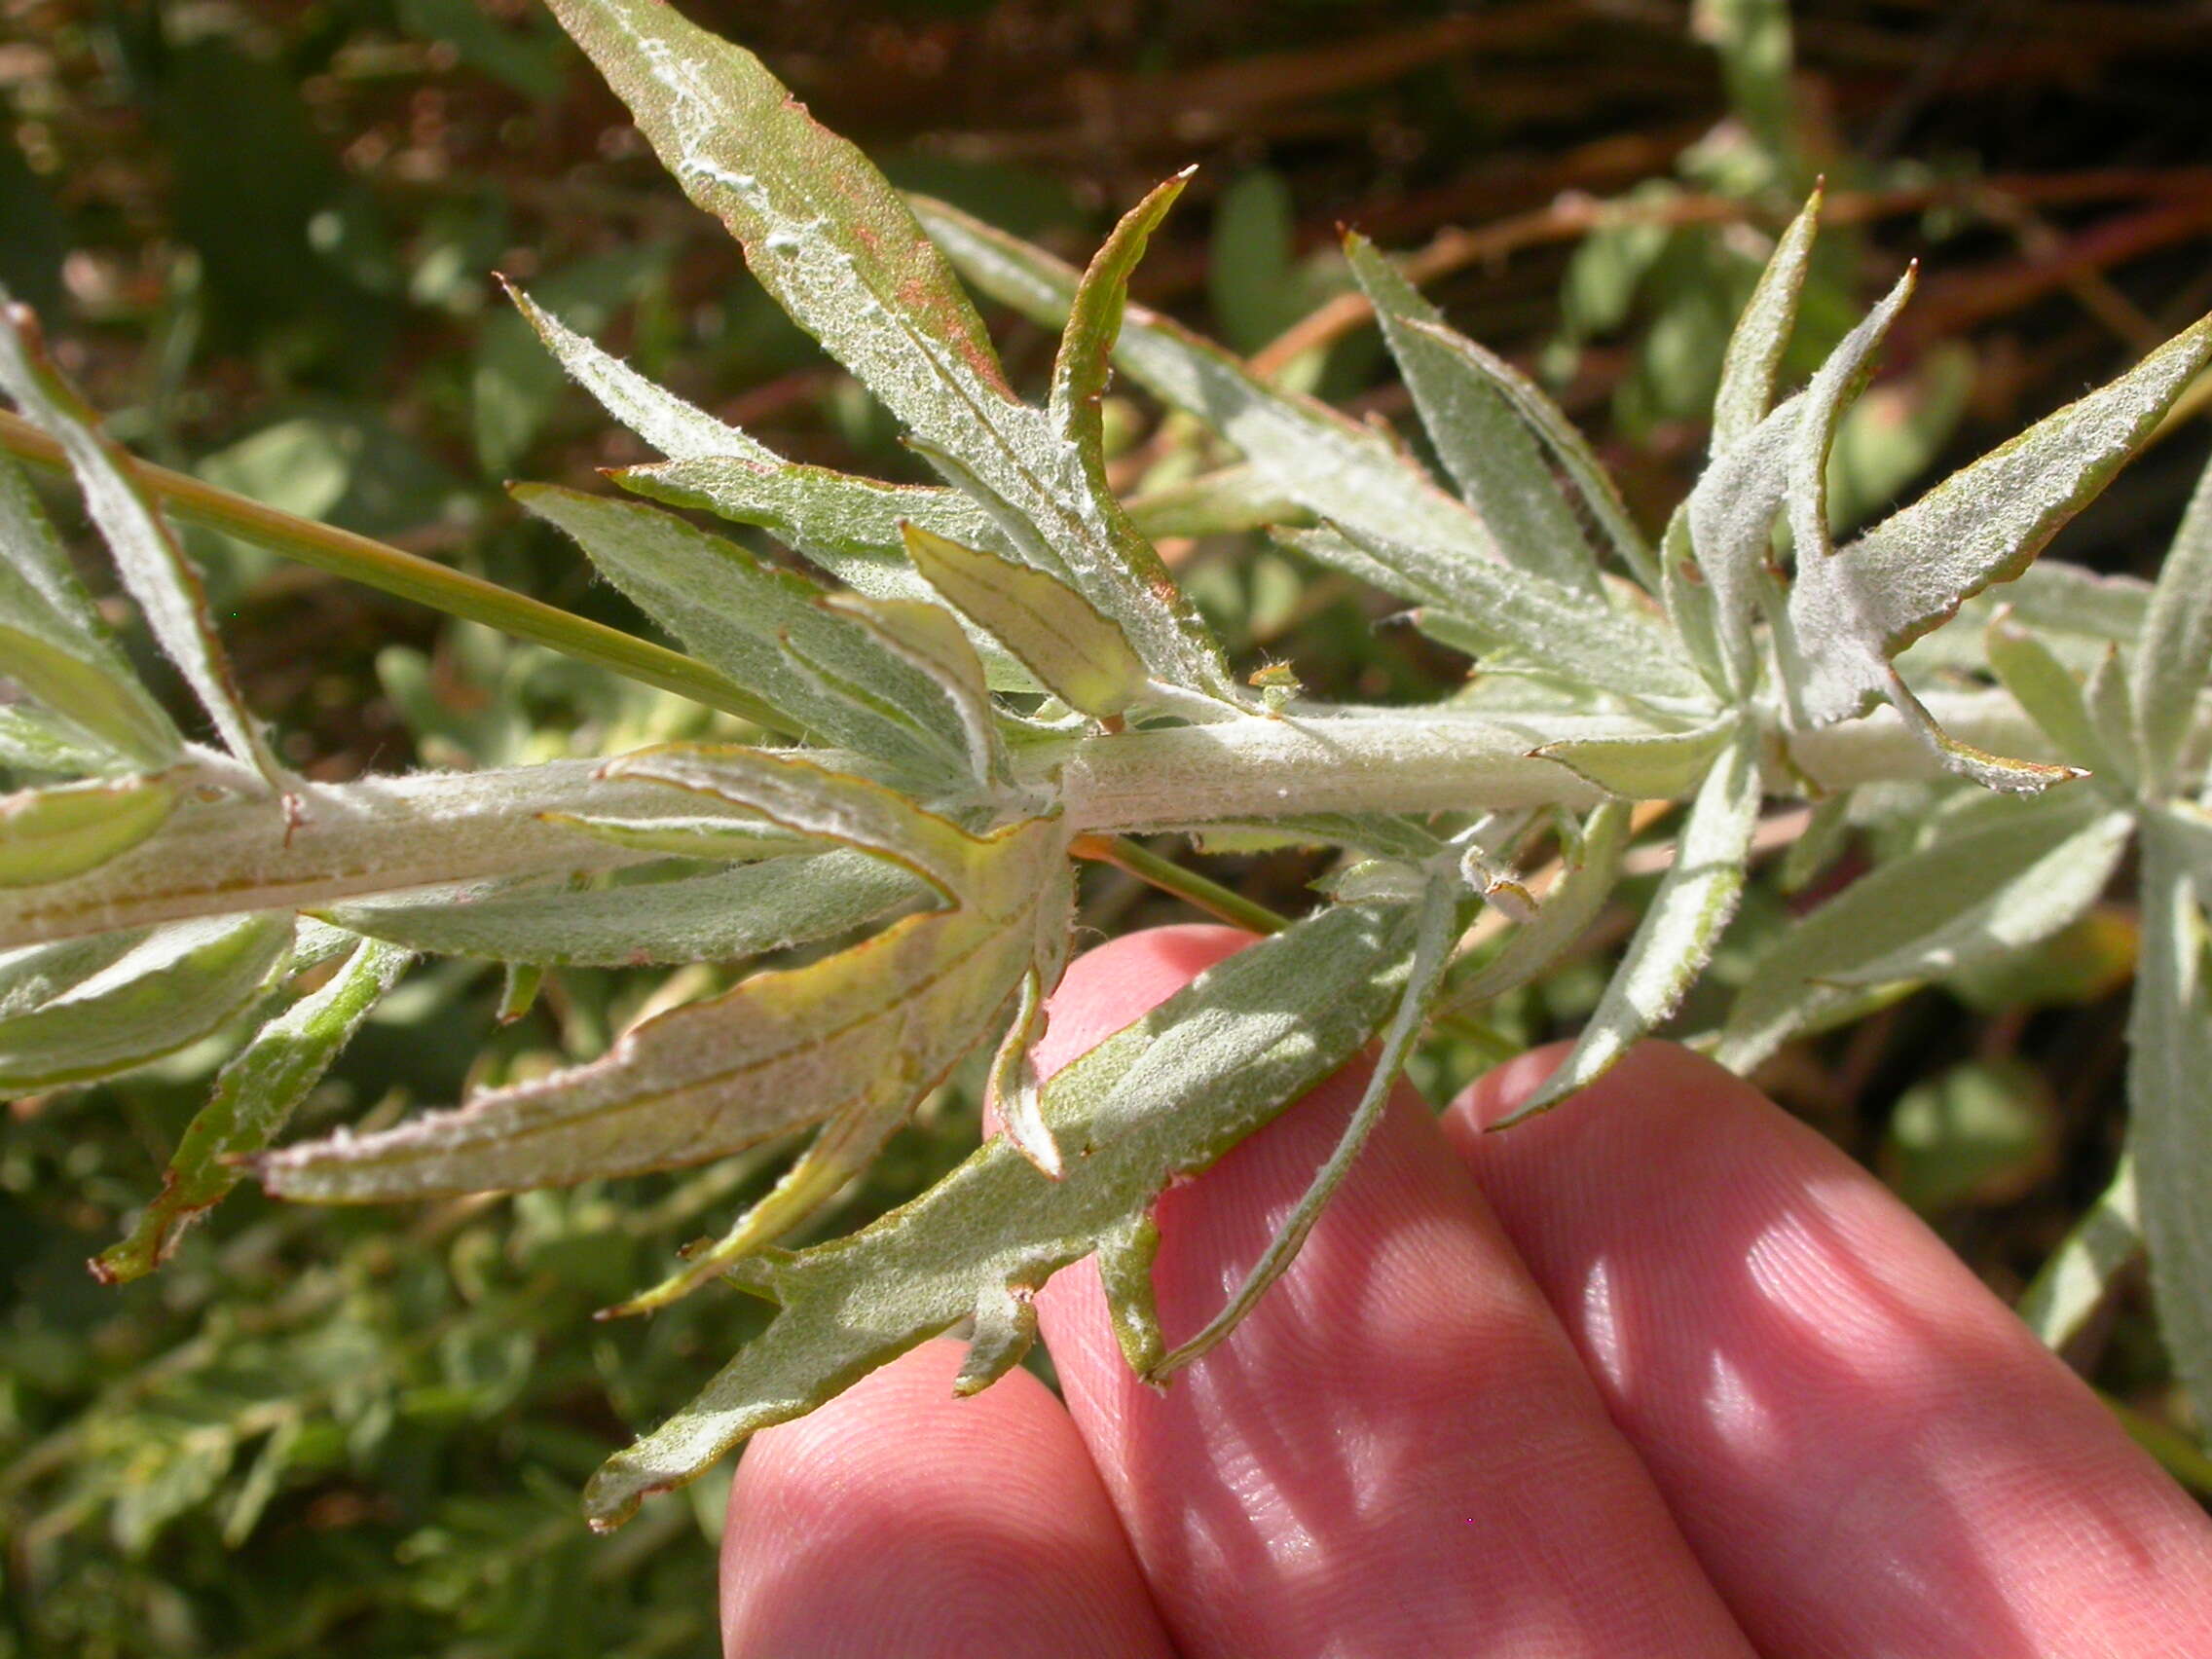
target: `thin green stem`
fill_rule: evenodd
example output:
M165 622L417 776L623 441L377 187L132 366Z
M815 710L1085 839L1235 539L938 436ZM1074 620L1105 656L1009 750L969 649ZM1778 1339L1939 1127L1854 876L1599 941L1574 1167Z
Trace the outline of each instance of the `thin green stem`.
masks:
M300 563L495 629L734 715L785 735L795 735L786 718L713 668L685 655L362 535L306 519L135 458L130 463L136 479L161 504L180 519L240 538ZM45 470L66 473L68 464L59 446L37 425L0 410L0 449Z
M2183 1433L2101 1391L2098 1396L2119 1420L2126 1433L2163 1467L2170 1476L2199 1497L2212 1497L2212 1459Z
M1266 936L1287 928L1290 919L1150 850L1129 837L1086 834L1077 836L1069 849L1076 857L1112 866L1230 924Z

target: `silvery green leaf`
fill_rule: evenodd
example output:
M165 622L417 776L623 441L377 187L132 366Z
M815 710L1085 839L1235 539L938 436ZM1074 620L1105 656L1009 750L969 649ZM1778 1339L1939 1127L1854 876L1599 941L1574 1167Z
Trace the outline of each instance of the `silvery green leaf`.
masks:
M965 545L1002 547L1006 540L985 509L960 491L939 486L887 484L802 464L739 458L697 458L616 470L609 475L622 487L667 504L707 511L735 522L760 527L860 594L884 600L933 602L936 594L905 560L901 526L907 521ZM993 687L1029 692L1038 688L1023 669L978 630L971 635L982 652Z
M1802 1026L1847 999L1851 987L1925 979L2046 938L2072 922L2099 897L2125 849L2133 821L2090 793L2070 792L2024 800L1991 796L1939 821L1932 841L1862 877L1794 925L1763 957L1728 1015L1714 1056L1733 1070L1748 1071Z
M1422 612L1421 624L1460 622L1491 643L1514 647L1568 679L1661 706L1711 707L1705 683L1655 619L1611 606L1526 571L1489 561L1444 561L1420 547L1346 526L1310 531L1284 531L1279 539L1319 562L1370 579L1384 580L1389 591L1444 613L1444 619Z
M125 1072L203 1038L258 1001L285 968L293 932L290 915L262 914L182 922L153 931L120 956L29 1011L0 1021L0 1092L12 1097Z
M864 777L831 770L798 752L779 754L727 745L668 744L634 752L603 764L602 777L654 784L754 812L786 830L853 846L907 867L952 901L958 897L982 843L944 818L924 810L897 792Z
M1531 753L1560 763L1611 794L1633 800L1677 798L1691 793L1732 733L1732 724L1723 720L1684 731L1585 739L1566 739L1540 746Z
M642 131L694 202L719 216L745 246L751 267L767 291L918 436L954 458L1044 537L1086 597L1129 629L1156 676L1216 696L1235 694L1204 626L1178 593L1153 585L1143 555L1150 551L1087 468L1079 446L1045 414L1016 400L971 303L899 196L856 147L825 130L752 54L697 28L658 0L554 0L554 11L630 108Z
M1000 738L998 711L990 696L986 669L956 612L938 605L915 600L875 599L863 596L831 594L823 603L839 615L850 617L889 651L926 677L942 695L964 739L971 777L979 788L988 788L1006 775L1006 757Z
M585 1492L586 1514L602 1530L627 1520L645 1496L682 1485L758 1429L804 1415L923 1339L975 1317L983 1351L961 1385L977 1389L1016 1362L1022 1346L1021 1304L1059 1268L1096 1253L1118 1334L1140 1370L1161 1354L1149 1278L1150 1206L1171 1180L1202 1169L1344 1062L1365 1042L1401 997L1415 922L1405 909L1359 905L1328 909L1228 959L1055 1076L1043 1090L1043 1109L1067 1161L1062 1179L1051 1181L1004 1137L994 1137L930 1191L853 1235L793 1254L765 1253L739 1265L734 1276L781 1304L770 1327L739 1351L688 1407L605 1465Z
M1775 881L1782 893L1793 895L1803 891L1833 863L1842 850L1852 831L1852 795L1846 792L1827 795L1814 803L1806 827L1787 849Z
M176 804L176 789L168 779L157 774L60 785L22 791L0 798L0 889L55 882L98 866L155 833Z
M1457 882L1434 876L1414 902L1418 920L1411 962L1364 1089L1331 1153L1291 1210L1277 1224L1268 1245L1222 1309L1196 1334L1161 1355L1144 1373L1149 1381L1161 1382L1209 1351L1229 1336L1290 1267L1322 1211L1348 1173L1387 1104L1428 1015L1450 962L1460 912Z
M1714 762L1692 802L1677 843L1675 861L1662 878L1623 958L1566 1061L1525 1104L1495 1127L1502 1128L1551 1107L1604 1073L1674 1010L1707 963L1741 896L1761 796L1754 732L1747 726Z
M676 459L740 457L767 464L781 463L775 454L740 429L726 424L679 397L567 326L536 304L526 293L501 278L509 297L570 376L594 396L608 413L664 455Z
M1147 536L1198 536L1243 533L1302 518L1305 510L1248 463L1236 463L1149 491L1124 503L1133 523Z
M1717 457L1752 431L1770 409L1780 363L1795 328L1798 307L1817 229L1824 192L1818 186L1778 242L1733 330L1721 363L1720 380L1714 406L1712 448Z
M55 883L0 892L0 949L197 917L313 907L354 897L453 882L616 867L648 855L576 833L560 822L564 815L627 820L652 818L672 803L661 786L600 779L592 762L566 760L509 769L363 779L341 785L295 782L292 814L273 812L267 800L187 794L154 835L91 870ZM758 819L719 802L693 801L687 814L758 826Z
M1695 560L1713 604L1715 633L1730 684L1740 695L1751 685L1752 671L1751 621L1761 573L1771 557L1773 521L1787 502L1799 567L1831 551L1826 525L1826 460L1837 423L1862 380L1868 360L1912 291L1914 273L1910 268L1887 297L1840 342L1802 392L1785 402L1715 458L1689 496L1687 526Z
M1073 588L1050 574L998 554L965 546L916 526L907 526L904 542L912 564L946 602L989 633L1048 689L1071 707L1100 718L1117 716L1143 692L1148 681L1146 667L1121 629Z
M23 414L62 446L90 514L113 555L119 574L158 643L203 704L230 754L269 782L281 778L281 770L240 695L215 633L199 573L134 475L128 456L101 432L91 410L47 356L29 313L0 290L0 386Z
M1595 599L1601 594L1598 569L1570 504L1551 473L1537 439L1483 361L1463 339L1444 327L1442 315L1365 238L1349 235L1344 243L1354 276L1373 304L1426 430L1459 491L1493 541L1492 557Z
M1258 378L1234 356L1145 307L1127 306L1113 359L1124 372L1169 404L1204 421L1241 453L1261 479L1309 511L1346 526L1378 531L1474 560L1489 555L1489 540L1467 508L1442 492L1391 441L1316 401L1282 392ZM1068 315L1078 285L1078 274L1059 260L941 203L918 199L913 204L925 227L964 276L981 291L1047 326L1059 327Z
M2146 822L2140 889L2143 925L2136 984L2129 1015L2129 1152L2137 1176L2140 1214L2161 1339L2194 1403L2212 1400L2212 1211L2208 1211L2204 1171L2212 1166L2212 1115L2205 1111L2205 1083L2212 1074L2212 999L2205 981L2206 919L2187 870L2157 821Z
M126 1237L92 1260L92 1271L105 1284L128 1282L153 1271L171 1256L186 1228L221 1199L243 1175L237 1160L266 1147L317 1084L364 1019L413 960L409 951L362 940L327 982L265 1023L249 1044L221 1070L212 1094L188 1124L165 1174L162 1187Z
M1841 341L1810 382L1804 394L1805 409L1790 441L1788 489L1788 518L1798 563L1834 554L1829 533L1828 474L1830 454L1839 423L1871 369L1871 359L1899 313L1909 300L1917 282L1917 264L1910 264L1886 297Z
M2178 799L2150 805L2142 810L2145 823L2156 821L2165 856L2189 870L2196 883L2201 903L2212 907L2212 812L2192 802Z
M700 531L656 507L546 486L522 486L512 492L524 506L572 535L600 571L699 655L808 732L879 757L924 779L965 769L966 746L959 717L929 679L882 646L865 627L821 606L824 591L795 572L767 566L734 541Z
M27 945L0 953L0 1022L33 1011L104 969L145 940L145 931L137 930Z
M1496 956L1449 990L1447 1011L1467 1010L1524 984L1544 972L1590 928L1616 885L1631 828L1631 807L1625 799L1611 799L1595 808L1570 846L1564 849L1561 872L1538 905L1534 917L1516 928Z
M0 703L0 767L34 776L86 777L126 771L131 763L120 757L112 746L95 737L80 725L27 702ZM7 660L10 647L5 634L0 632L0 676L13 676Z
M1809 672L1800 691L1808 717L1821 723L1851 718L1892 691L1887 662L1907 644L1950 615L1965 597L2020 573L2051 536L2130 459L2212 354L2212 316L2157 350L2133 370L2048 418L1945 481L1829 558L1799 560L1788 613Z
M2133 657L2131 685L2147 790L2163 793L2194 719L2212 665L2212 464L2207 464L2160 569Z
M860 944L794 969L756 973L721 996L682 1006L636 1025L602 1059L482 1095L456 1109L430 1113L378 1134L307 1143L263 1158L258 1170L270 1191L287 1198L350 1202L545 1186L704 1162L812 1124L824 1124L823 1141L787 1182L759 1238L796 1222L852 1174L884 1132L1005 1018L1043 941L1065 937L1070 904L1064 833L1052 820L1028 820L980 840L942 824L942 835L967 842L949 907L904 917ZM723 777L762 801L808 789L802 778L745 777L725 763ZM824 784L825 815L868 830L866 808Z
M2015 1311L2046 1347L2055 1351L2066 1347L2108 1300L2120 1275L2141 1258L2144 1250L2137 1181L2132 1159L2123 1157L2110 1186L2078 1221L2024 1292Z
M109 638L28 485L13 461L0 457L0 674L5 674L84 733L142 766L161 767L177 759L183 742L173 723L143 686Z
M850 931L924 895L925 888L908 872L859 852L832 851L811 856L776 859L700 875L578 891L540 887L510 892L461 887L331 906L320 915L338 927L422 952L557 966L613 966L734 961Z
M1884 665L1883 674L1887 695L1907 727L1945 769L1996 792L2032 794L2083 776L2081 769L2068 764L2053 764L2001 756L1961 739L1946 730L1894 669Z
M2113 750L2095 728L2081 684L2042 641L2001 611L1986 632L1984 649L1988 666L2068 763L2086 770L2100 791L2125 801L2131 793L2128 784L2133 772L2133 757Z
M2122 664L2120 646L2112 645L2088 673L2082 688L2089 724L2110 763L2111 774L2118 788L2133 799L2141 783L2139 758L2143 751L2128 676Z
M589 812L546 812L543 821L563 826L640 854L659 854L690 859L751 862L809 850L808 840L764 821L715 814L691 814L675 809L664 813L624 817Z

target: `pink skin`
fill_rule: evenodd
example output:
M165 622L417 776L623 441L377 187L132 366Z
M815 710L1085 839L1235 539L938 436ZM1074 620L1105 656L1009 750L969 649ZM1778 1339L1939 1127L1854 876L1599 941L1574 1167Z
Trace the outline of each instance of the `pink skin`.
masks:
M842 1655L1512 1655L1539 1659L1912 1654L1917 1659L2212 1655L2212 1527L1926 1229L1857 1167L1738 1081L1683 1051L1652 1044L1552 1116L1495 1137L1475 1129L1526 1097L1559 1056L1533 1054L1491 1074L1439 1123L1404 1088L1295 1266L1233 1338L1158 1393L1132 1381L1111 1336L1091 1265L1063 1272L1038 1299L1067 1407L1018 1372L970 1402L950 1396L957 1346L930 1344L809 1418L758 1436L737 1469L723 1557L724 1651L736 1659ZM1214 1312L1329 1149L1359 1089L1351 1067L1160 1206L1159 1300L1171 1343ZM1230 929L1184 926L1115 940L1070 968L1040 1058L1061 1066L1246 940Z

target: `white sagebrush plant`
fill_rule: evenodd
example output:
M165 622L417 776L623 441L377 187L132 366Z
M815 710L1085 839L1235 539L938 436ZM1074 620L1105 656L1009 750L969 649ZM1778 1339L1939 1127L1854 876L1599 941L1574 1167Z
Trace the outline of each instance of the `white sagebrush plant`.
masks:
M1095 1255L1128 1362L1160 1380L1223 1337L1292 1257L1430 1018L1524 983L1573 944L1619 878L1632 800L1686 801L1672 861L1574 1051L1528 1113L1587 1085L1678 1005L1731 917L1767 798L1810 797L1817 839L1844 824L1862 786L1954 775L1909 849L1810 914L1771 949L1710 1045L1737 1069L1881 992L2035 942L2084 912L2139 839L2144 946L2131 1028L2132 1174L2085 1222L2031 1309L2046 1336L2072 1328L2136 1227L2148 1240L2163 1327L2200 1409L2212 1402L2212 1016L2203 971L2212 831L2203 804L2212 613L2212 481L2200 489L2156 587L2030 561L2139 448L2212 355L2212 318L1840 547L1825 499L1829 446L1913 280L1909 273L1802 388L1776 400L1820 203L1782 236L1725 356L1709 469L1652 546L1585 441L1536 385L1457 333L1361 238L1346 243L1451 487L1378 430L1270 387L1230 354L1125 302L1126 280L1183 180L1145 199L1082 273L938 203L905 201L749 55L651 0L552 0L690 199L725 221L772 295L900 419L942 485L885 484L797 464L678 399L515 295L565 369L667 459L614 475L633 499L532 485L515 491L686 648L672 652L375 548L333 559L272 516L134 461L107 440L13 305L0 340L10 450L72 473L131 598L207 714L220 748L188 742L116 651L24 481L0 461L0 664L21 694L0 705L0 757L23 787L0 803L0 1084L17 1096L129 1071L275 1006L220 1078L134 1231L94 1264L110 1279L147 1272L246 1169L287 1198L356 1202L519 1189L702 1162L811 1125L813 1145L726 1236L631 1306L648 1308L719 1275L780 1309L682 1414L608 1462L585 1495L599 1527L937 1332L971 1330L963 1391L987 1386L1033 1340L1032 1294L1060 1267ZM762 746L665 744L606 758L313 785L280 768L231 677L168 512L197 517L588 657L755 723ZM288 1115L418 954L502 961L524 989L548 966L723 963L849 940L645 1019L601 1058L372 1132L271 1149ZM1070 945L1073 854L1127 831L1260 832L1346 854L1327 900L1040 1085L1027 1059ZM1439 706L1381 710L1308 702L1278 673L1240 682L1150 539L1191 526L1256 529L1408 602L1417 626L1476 659L1467 686ZM1217 1320L1170 1350L1151 1296L1152 1202L1380 1036L1375 1079L1305 1202ZM922 1196L848 1237L780 1250L965 1056L986 1048L1006 1128ZM1112 368L1208 427L1241 459L1161 500L1122 503L1107 485L1100 402ZM1045 406L1017 397L954 270L984 294L1063 332ZM763 528L833 583L771 564L652 502ZM1562 847L1560 876L1533 902L1512 861L1542 831Z

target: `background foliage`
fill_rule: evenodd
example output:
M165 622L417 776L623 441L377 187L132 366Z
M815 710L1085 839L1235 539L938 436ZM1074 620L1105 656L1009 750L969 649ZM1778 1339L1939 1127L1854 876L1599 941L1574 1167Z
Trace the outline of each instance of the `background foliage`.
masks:
M2188 7L1804 5L1791 78L1772 37L1729 33L1737 8L1512 3L1474 13L1407 4L1015 6L914 0L899 6L694 5L696 19L744 41L900 179L1082 255L1114 211L1189 160L1204 166L1138 277L1140 294L1256 352L1346 284L1332 229L1341 220L1420 259L1455 325L1549 377L1653 525L1689 480L1728 327L1777 227L1813 171L1829 175L1831 231L1807 296L1803 374L1913 252L1929 276L1852 430L1850 490L1870 509L2110 375L2212 300L2212 185L2198 113L2212 32ZM43 311L69 368L139 454L634 628L637 617L499 491L509 475L575 482L644 455L572 391L489 280L497 268L682 392L797 458L916 477L886 423L749 283L726 238L676 198L581 58L535 8L468 0L117 6L0 0L11 122L0 155L0 277ZM656 1505L608 1542L583 1534L573 1491L607 1453L682 1402L755 1316L742 1298L703 1295L645 1322L590 1323L761 1182L759 1158L678 1176L393 1212L289 1209L242 1193L156 1278L110 1292L83 1272L150 1190L221 1049L210 1044L116 1086L20 1103L0 1146L0 1513L6 1591L0 1653L711 1653L715 1483ZM2030 955L1780 1052L1760 1080L1892 1181L2010 1296L2110 1179L2135 917L2120 903ZM528 758L691 732L690 708L205 535L196 540L253 702L310 776ZM497 1027L498 978L449 961L385 1003L302 1120L313 1129L599 1052L648 988L616 973L563 971L527 1019ZM1218 537L1175 549L1185 580L1244 659L1287 658L1312 690L1382 700L1433 693L1450 660L1408 629L1370 630L1367 599L1281 553ZM2151 453L2067 536L2067 557L2139 573L2152 564L2205 450L2200 420ZM950 1088L833 1221L841 1229L910 1193L974 1142L973 1087ZM2159 1410L2165 1368L2140 1306L2123 1299L2074 1355L2111 1391ZM1501 1045L1570 1029L1604 982L1598 956L1562 969L1492 1012ZM1353 330L1291 370L1354 407L1402 414L1371 336ZM1750 896L1693 1024L1704 1022L1796 894L1771 869ZM1179 912L1110 871L1087 890L1086 923L1112 931ZM1211 866L1260 901L1297 906L1312 865L1283 854ZM1170 474L1179 434L1127 408L1124 478ZM1479 1036L1429 1054L1421 1080L1440 1094L1487 1061ZM1013 371L1034 385L1051 339L998 317ZM1882 849L1877 823L1826 882Z

